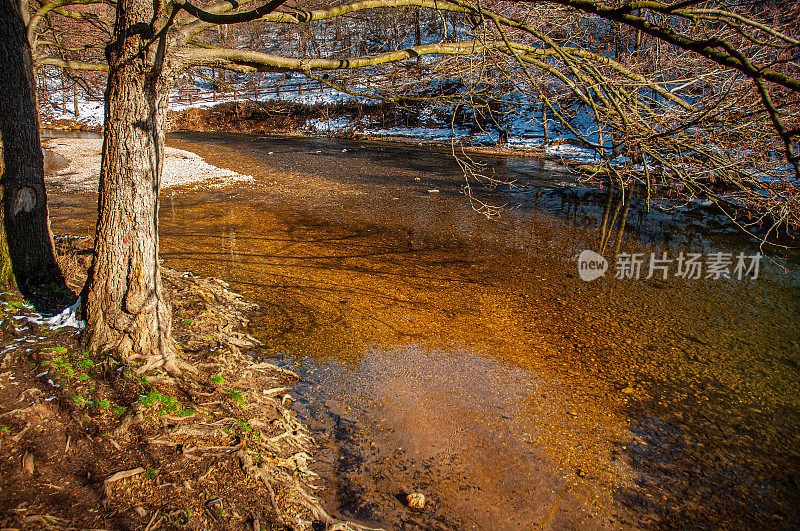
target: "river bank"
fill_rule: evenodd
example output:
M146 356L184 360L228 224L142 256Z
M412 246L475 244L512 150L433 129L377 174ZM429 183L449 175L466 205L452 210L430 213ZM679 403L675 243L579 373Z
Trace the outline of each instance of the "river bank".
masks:
M48 184L58 187L62 190L70 192L78 191L93 192L98 191L101 160L102 138L50 138L43 141L43 148L62 157L67 161L66 166L59 168L54 167L48 176ZM170 147L164 147L165 156L161 179L161 188L166 189L172 187L203 182L205 186L218 187L237 182L251 181L252 177L230 170L224 170L207 164L197 155L191 152Z
M198 372L181 377L153 374L139 379L82 349L74 328L59 326L58 319L43 319L9 293L2 295L2 347L0 383L0 452L7 457L0 465L0 525L5 529L312 529L312 522L334 523L311 494L316 488L316 475L307 468L314 450L308 432L291 409L290 389L299 377L270 363L257 363L244 352L259 343L248 334L245 313L254 307L229 290L227 283L165 268L161 276L173 302L174 334L183 356ZM91 243L88 239L58 239L59 260L73 288L83 284Z
M562 141L543 142L537 137L526 140L521 138L505 143L494 141L479 129L477 137L464 136L464 131L457 132L445 126L413 127L386 128L357 126L358 119L365 115L358 105L339 105L330 110L324 105L305 105L283 102L256 102L244 100L218 103L214 105L183 106L168 113L167 131L173 133L189 132L196 133L233 133L253 135L280 135L286 137L380 141L439 147L465 154L502 155L537 158L559 164L580 162L571 158L576 148ZM88 121L65 118L54 119L44 116L41 125L52 131L67 132L101 133L103 125L94 118ZM378 121L387 110L380 106L366 113L375 115Z

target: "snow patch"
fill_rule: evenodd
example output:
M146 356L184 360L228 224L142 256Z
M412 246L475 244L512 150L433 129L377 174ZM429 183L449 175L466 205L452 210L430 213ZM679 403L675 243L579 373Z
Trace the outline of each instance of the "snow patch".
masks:
M78 318L78 313L81 303L80 296L74 304L66 308L58 314L49 317L45 317L37 313L27 316L28 321L38 325L47 326L52 329L57 329L67 327L75 328L80 330L84 328L86 323Z
M564 143L560 144L551 145L545 148L545 153L550 156L557 157L583 163L590 163L598 161L598 157L595 151L591 149Z

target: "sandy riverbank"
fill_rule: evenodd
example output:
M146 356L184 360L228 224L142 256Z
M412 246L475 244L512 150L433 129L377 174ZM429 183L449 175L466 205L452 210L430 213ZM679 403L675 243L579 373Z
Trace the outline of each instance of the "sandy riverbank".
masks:
M69 162L68 167L53 172L47 179L49 184L54 184L68 191L96 191L98 187L101 162L102 139L53 138L43 141L43 147L66 158ZM192 152L165 146L165 160L162 174L161 189L202 182L209 187L222 186L236 182L251 181L253 177L228 170L219 168L206 163L201 157Z

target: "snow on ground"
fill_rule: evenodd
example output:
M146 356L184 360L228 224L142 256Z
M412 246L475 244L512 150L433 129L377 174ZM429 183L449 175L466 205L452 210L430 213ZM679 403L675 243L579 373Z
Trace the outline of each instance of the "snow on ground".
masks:
M461 131L457 130L455 136L453 129L449 128L421 127L391 127L389 128L367 128L363 130L363 133L369 136L380 136L403 137L433 141L450 141L454 136L457 138L462 135L457 134Z
M87 99L82 93L78 100L78 113L76 118L74 110L74 102L69 102L67 106L63 106L60 91L52 91L48 100L39 102L42 119L46 126L47 121L66 120L73 120L91 126L102 126L104 119L104 102L93 99Z
M102 143L102 139L75 139L60 138L46 140L44 147L66 158L70 163L68 167L48 177L49 182L60 186L70 191L94 191L98 190ZM240 181L251 181L252 177L216 167L208 164L198 155L191 152L165 146L165 157L161 187L165 188L200 182L213 187L221 186Z
M545 148L545 153L550 156L585 163L597 163L599 159L597 154L594 150L565 143L551 145Z

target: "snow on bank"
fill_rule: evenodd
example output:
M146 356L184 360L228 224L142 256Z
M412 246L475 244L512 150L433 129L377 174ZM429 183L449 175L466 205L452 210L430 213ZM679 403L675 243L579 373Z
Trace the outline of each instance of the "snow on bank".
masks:
M566 143L555 143L545 147L545 153L550 156L561 159L569 160L581 163L599 163L600 159L597 153L592 149L581 147Z
M81 298L79 297L76 302L59 313L54 315L46 316L35 312L31 315L17 317L18 319L25 318L30 322L34 323L41 326L46 326L52 329L57 329L67 327L75 328L80 330L84 328L87 323L79 318L78 315L81 303Z
M101 159L102 139L75 139L60 138L46 140L46 148L66 158L70 163L68 167L48 176L48 181L70 191L94 191L98 190ZM253 181L251 176L220 168L208 164L197 154L187 151L165 146L165 158L161 185L162 189L170 187L201 182L210 186L217 187L241 181Z

